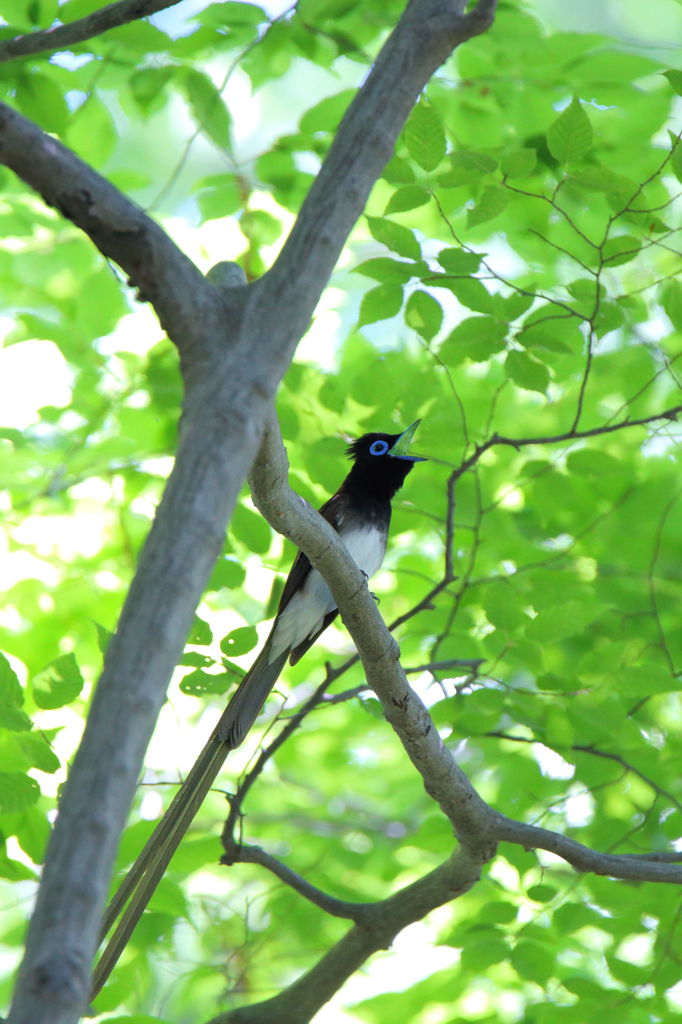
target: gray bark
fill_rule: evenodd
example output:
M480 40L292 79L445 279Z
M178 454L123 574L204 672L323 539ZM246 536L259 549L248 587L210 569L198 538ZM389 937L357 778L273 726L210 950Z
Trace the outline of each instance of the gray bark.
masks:
M119 0L84 17L69 23L19 36L0 42L0 62L6 61L40 52L52 51L73 46L90 39L116 27L151 15L176 4L180 0Z

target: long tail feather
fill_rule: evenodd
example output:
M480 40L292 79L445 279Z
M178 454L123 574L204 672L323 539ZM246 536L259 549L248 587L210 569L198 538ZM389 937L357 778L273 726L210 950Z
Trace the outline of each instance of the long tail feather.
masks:
M283 668L289 651L285 651L269 663L268 658L271 646L269 638L260 654L234 694L214 731L157 827L113 898L104 916L100 941L104 939L127 904L125 912L94 970L92 998L96 996L106 982L182 839L211 787L229 752L239 746L252 726Z

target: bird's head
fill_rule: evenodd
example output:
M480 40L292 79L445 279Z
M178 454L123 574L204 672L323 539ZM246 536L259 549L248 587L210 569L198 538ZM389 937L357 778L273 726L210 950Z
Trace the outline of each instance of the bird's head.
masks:
M391 497L402 487L405 479L415 463L428 460L421 457L409 454L408 450L420 421L416 420L402 434L368 433L355 440L347 449L347 453L354 463L350 476L354 483L360 484L372 492Z

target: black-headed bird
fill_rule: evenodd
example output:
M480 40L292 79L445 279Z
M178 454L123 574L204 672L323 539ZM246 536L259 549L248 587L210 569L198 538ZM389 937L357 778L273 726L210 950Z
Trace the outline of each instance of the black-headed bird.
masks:
M94 971L93 997L101 990L178 846L215 779L228 753L240 746L259 713L288 659L294 665L339 613L328 586L303 552L299 552L287 579L271 631L259 655L239 685L201 754L110 904L103 921L102 940L129 899L133 897ZM391 501L420 457L407 453L420 420L415 422L401 434L367 433L352 443L346 451L354 465L338 490L319 510L340 536L353 559L369 580L379 569L385 556L391 516Z

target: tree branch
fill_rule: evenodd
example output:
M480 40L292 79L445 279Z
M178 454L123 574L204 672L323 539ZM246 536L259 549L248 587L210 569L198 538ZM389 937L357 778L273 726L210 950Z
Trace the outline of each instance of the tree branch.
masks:
M541 849L555 854L568 862L575 870L625 880L664 882L682 884L682 867L677 867L670 863L671 858L660 857L655 854L643 856L626 854L615 855L593 851L567 836L524 823L516 822L502 815L497 815L498 821L494 831L498 842L506 841L521 845L528 850ZM675 853L674 861L682 859Z
M459 849L450 860L386 900L366 906L366 918L352 928L312 969L272 999L219 1014L208 1024L306 1024L358 968L375 952L389 948L396 935L411 923L421 919L432 910L468 891L480 876L481 864Z
M5 40L0 42L0 62L41 52L65 49L86 41L111 29L130 22L144 18L175 5L180 0L119 0L70 23Z
M490 810L478 795L443 743L423 703L409 685L399 660L399 648L386 626L369 592L366 581L337 534L315 510L291 490L287 480L288 463L277 424L273 416L266 427L260 451L248 476L254 503L272 526L302 549L327 582L344 622L357 646L369 684L381 702L386 718L395 730L412 762L422 776L426 790L450 820L460 841L473 856L487 858L491 853L488 835Z
M664 419L675 421L682 412L682 405L678 405L648 417L633 420L627 419L614 424L607 424L603 426L582 431L573 430L560 434L541 437L513 438L502 436L496 433L481 444L476 446L474 453L462 462L453 474L455 481L477 463L483 453L496 445L506 445L518 449L524 446L533 445L546 445L578 440L612 433L629 427L642 426Z
M10 168L51 206L85 232L104 256L113 260L123 269L141 301L151 301L163 327L181 352L184 372L194 378L213 354L217 339L223 334L226 312L221 293L210 285L195 265L175 244L157 223L70 150L6 104L0 103L0 162Z
M352 920L357 923L365 924L371 922L371 913L375 904L347 902L330 896L309 883L299 875L260 847L240 844L233 840L227 843L223 834L223 843L226 850L219 863L229 866L238 863L256 864L266 868L303 897L333 916Z

